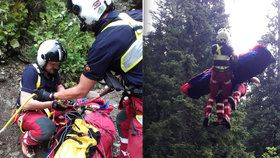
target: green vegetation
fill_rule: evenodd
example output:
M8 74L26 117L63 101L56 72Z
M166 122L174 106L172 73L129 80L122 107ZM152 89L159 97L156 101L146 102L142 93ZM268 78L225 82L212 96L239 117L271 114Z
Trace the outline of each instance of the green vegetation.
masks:
M86 62L86 55L88 50L94 41L94 34L89 32L81 32L79 28L78 20L74 15L67 12L65 5L65 1L50 0L46 1L42 0L35 1L29 0L25 1L19 0L9 0L5 1L0 1L0 56L9 56L13 55L14 51L19 51L32 62L36 61L36 54L40 43L47 39L58 39L66 49L68 57L66 62L62 64L62 70L61 70L64 82L67 87L74 85L78 81L84 65ZM135 4L139 5L139 0L127 0L123 2L118 2L117 7L120 10L128 10L131 6L135 7Z
M179 92L179 87L193 76L210 67L212 57L210 53L210 47L215 41L215 34L219 28L228 26L228 16L224 12L224 1L203 0L199 1L195 0L175 0L173 1L158 1L159 6L158 11L154 13L154 24L155 31L150 33L145 37L144 54L145 69L144 100L144 112L145 116L144 123L144 157L147 158L217 158L238 158L271 157L279 156L278 152L280 145L279 121L280 119L279 62L270 66L265 73L258 76L261 80L262 84L258 89L253 89L254 93L249 95L246 101L232 114L232 129L229 131L223 128L216 127L202 128L203 114L203 106L205 105L207 96L198 100L193 100L185 96ZM261 43L268 45L278 61L279 59L279 24L278 20L280 15L275 16L277 17L272 17L269 26L271 32L263 36ZM279 2L275 1L275 7L279 9ZM265 148L271 146L275 148Z
M19 40L21 37L21 33L27 29L22 27L25 23L25 18L26 20L28 14L28 10L26 8L26 4L20 1L8 0L6 1L0 1L0 51L0 55L12 48L17 48L21 47L21 45Z
M39 16L41 21L31 21L27 31L33 38L34 44L28 49L30 50L29 55L35 58L38 47L40 43L47 39L57 39L62 42L63 45L67 52L67 61L62 64L62 73L66 82L67 80L66 86L71 86L75 84L78 80L81 73L83 69L84 64L86 63L85 59L86 59L87 50L91 45L94 39L93 34L89 33L82 32L79 30L78 19L73 18L74 16L68 13L65 7L65 3L61 1L52 0L48 1L45 1L45 11L40 12Z

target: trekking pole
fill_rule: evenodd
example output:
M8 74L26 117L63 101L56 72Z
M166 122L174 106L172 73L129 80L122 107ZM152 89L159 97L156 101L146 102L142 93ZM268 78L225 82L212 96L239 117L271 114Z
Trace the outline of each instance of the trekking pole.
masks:
M29 100L35 96L37 94L33 94L19 107L10 119L0 131L1 134L6 128L13 120L16 116L23 108L29 101Z

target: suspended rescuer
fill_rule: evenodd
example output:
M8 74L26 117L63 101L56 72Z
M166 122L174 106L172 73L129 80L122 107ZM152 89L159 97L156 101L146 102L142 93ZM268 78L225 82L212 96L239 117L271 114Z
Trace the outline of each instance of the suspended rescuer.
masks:
M211 69L210 89L210 93L206 104L204 108L204 117L203 125L207 127L209 124L209 118L212 112L212 107L215 101L215 97L216 97L219 90L222 90L221 94L222 98L216 101L217 109L217 124L225 125L226 128L230 128L230 121L231 109L230 105L228 101L228 97L231 93L232 84L231 79L232 81L232 74L231 65L232 61L236 60L236 57L233 52L233 48L229 44L229 39L230 35L228 29L223 28L218 31L216 38L217 44L212 45L211 50L213 56L213 65Z

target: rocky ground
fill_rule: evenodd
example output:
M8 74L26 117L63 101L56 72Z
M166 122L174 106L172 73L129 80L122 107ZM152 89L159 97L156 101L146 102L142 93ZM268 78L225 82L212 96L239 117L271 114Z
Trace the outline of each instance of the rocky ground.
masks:
M15 60L11 60L5 63L7 64L0 64L0 122L0 128L2 128L7 122L10 119L12 110L19 92L19 83L21 76L22 71L26 65ZM23 158L24 156L22 155L20 141L20 132L17 126L11 123L6 129L6 130L0 133L0 158ZM102 98L109 101L113 106L117 107L120 97L120 93L112 92ZM38 158L43 158L47 150L47 142L42 145L36 148L36 154ZM111 113L113 120L115 120L117 112L116 107L113 112ZM118 154L117 146L114 150L114 155ZM94 95L97 91L98 92L102 90L96 90L95 92L91 92L90 95ZM118 140L116 140L115 145L118 146Z

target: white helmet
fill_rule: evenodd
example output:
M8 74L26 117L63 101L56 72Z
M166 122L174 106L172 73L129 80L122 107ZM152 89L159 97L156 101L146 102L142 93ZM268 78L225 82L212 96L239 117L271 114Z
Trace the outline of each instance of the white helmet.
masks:
M62 46L61 43L56 40L47 40L43 42L42 42L39 47L37 54L37 61L38 65L42 68L45 66L48 61L62 62L66 60L67 55L65 50Z
M217 42L222 43L227 43L225 44L229 43L230 34L228 30L224 28L222 28L218 30L218 33L216 37L217 41Z
M260 84L261 84L259 79L256 77L252 77L250 80L250 82L254 84L256 86L260 86Z
M112 8L114 0L68 0L67 3L67 9L71 12L78 16L79 20L80 18L81 24L81 29L83 29L82 27L87 27L85 26L93 25L98 21L99 21L104 12Z

